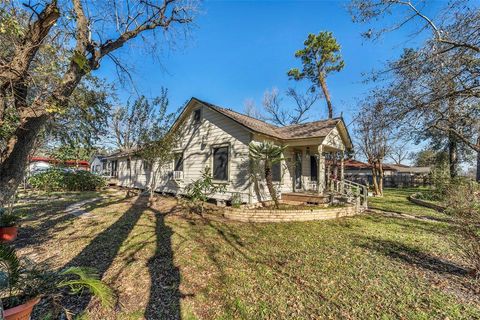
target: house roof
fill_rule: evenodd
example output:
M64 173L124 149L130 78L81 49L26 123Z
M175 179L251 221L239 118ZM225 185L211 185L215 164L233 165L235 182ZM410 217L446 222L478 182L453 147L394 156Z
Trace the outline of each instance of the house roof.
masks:
M232 120L251 131L278 139L285 140L290 140L310 138L321 138L325 137L335 128L340 124L347 142L346 143L347 148L352 148L352 142L342 117L286 126L284 127L279 127L266 122L232 110L228 108L224 108L196 98L192 97L179 116L170 130L173 130L179 123L192 101L195 101L215 111ZM104 158L108 159L123 157L135 152L133 149L132 151L119 151L112 153Z
M347 159L349 160L345 160L344 165L346 169L370 169L371 167L371 165L367 163L362 162L354 159ZM397 171L397 169L392 166L387 164L383 164L383 168L384 170L388 170Z
M418 167L405 165L399 164L401 165L387 164L383 163L383 170L388 170L395 171L401 173L429 173L432 169L429 167ZM345 168L348 169L370 169L372 165L353 159L349 159L344 162Z
M104 157L104 159L118 158L121 157L127 156L135 152L137 150L132 150L130 151L117 151L113 152L110 154Z
M76 165L80 166L84 166L88 167L89 166L89 162L88 161L80 160L66 160L64 161L52 158L44 157L34 156L29 158L30 163L31 162L46 162L54 164L63 164L71 166L76 166Z
M396 171L403 173L430 173L431 169L432 168L427 166L425 167L420 167L401 165L390 165L393 169L394 167Z
M338 123L343 122L342 118L336 118L311 122L280 127L267 123L263 121L240 113L227 108L220 107L196 98L192 98L231 119L245 127L255 132L283 140L287 140L309 138L325 137L336 127Z

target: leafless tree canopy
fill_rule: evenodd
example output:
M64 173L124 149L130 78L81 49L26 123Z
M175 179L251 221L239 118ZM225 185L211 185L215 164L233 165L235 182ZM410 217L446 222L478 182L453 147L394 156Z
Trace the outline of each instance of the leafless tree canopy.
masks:
M296 90L292 88L288 89L285 94L289 103L293 104L293 106L285 107L285 99L282 98L277 88L274 88L270 91L265 91L262 103L266 114L262 117L266 120L277 125L282 126L301 123L307 121L309 118L309 112L320 96L315 92L308 90L304 93L300 93Z
M478 153L478 162L480 167L480 7L473 1L449 1L436 17L429 17L424 9L429 3L428 1L386 0L352 0L350 7L354 21L365 23L377 22L392 15L391 24L384 28L374 28L367 31L365 35L374 39L410 24L416 27L413 36L422 33L432 35L417 49L406 49L400 59L389 63L388 69L374 74L373 79L386 88L389 94L389 98L385 105L391 115L391 120L407 128L414 135L424 137L429 135L437 140L442 134L450 154L450 170L452 177L456 175L459 149L465 148Z
M364 102L358 114L356 124L357 146L359 150L367 160L368 163L371 167L373 179L373 185L375 194L379 196L383 195L383 163L386 157L391 155L392 146L397 138L396 131L389 119L388 110L385 108L383 98L379 93Z

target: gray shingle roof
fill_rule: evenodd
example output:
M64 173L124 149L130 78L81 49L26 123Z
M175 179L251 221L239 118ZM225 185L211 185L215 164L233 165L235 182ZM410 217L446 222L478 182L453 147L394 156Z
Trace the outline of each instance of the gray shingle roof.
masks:
M258 133L285 140L308 138L325 137L341 120L341 118L336 118L311 122L281 127L270 124L263 121L237 112L230 109L220 107L197 99L197 100L211 108L253 131Z

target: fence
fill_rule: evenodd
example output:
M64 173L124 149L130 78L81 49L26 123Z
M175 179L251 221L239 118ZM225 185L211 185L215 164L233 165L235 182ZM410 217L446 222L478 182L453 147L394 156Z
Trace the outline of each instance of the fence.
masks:
M412 187L427 186L431 185L431 179L429 175L392 175L390 176L385 176L383 179L383 183L384 187L395 187L399 188L406 187ZM361 184L369 186L373 184L373 177L370 175L362 175L346 174L345 179Z

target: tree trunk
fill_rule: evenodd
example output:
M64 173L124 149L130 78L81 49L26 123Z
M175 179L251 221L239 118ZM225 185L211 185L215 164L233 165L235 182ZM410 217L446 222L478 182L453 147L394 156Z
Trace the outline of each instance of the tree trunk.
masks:
M42 116L28 118L23 125L16 129L14 141L9 141L13 146L6 156L5 160L0 165L0 206L5 206L9 200L14 194L17 188L23 179L28 160L28 157L35 143L37 136L45 124L48 118L48 115L40 115Z
M271 164L266 161L265 162L265 176L267 187L271 197L274 202L274 205L277 210L279 207L279 205L275 188L274 188L272 176Z
M480 151L478 151L477 154L477 158L476 175L476 181L480 183ZM480 147L480 133L477 139L477 145L479 145Z
M326 79L322 76L320 76L319 79L320 84L327 103L328 113L329 120L333 118L333 107L332 105L330 96L326 82Z
M378 164L378 168L379 176L378 174L379 184L379 188L380 196L383 196L383 178L384 176L383 165L381 161L379 161Z
M449 133L448 138L449 163L449 169L450 177L453 178L457 177L458 173L458 143L457 139L453 133Z
M372 177L372 181L374 188L374 194L377 196L379 196L379 187L377 177L377 170L375 164L376 163L372 163L371 165Z

